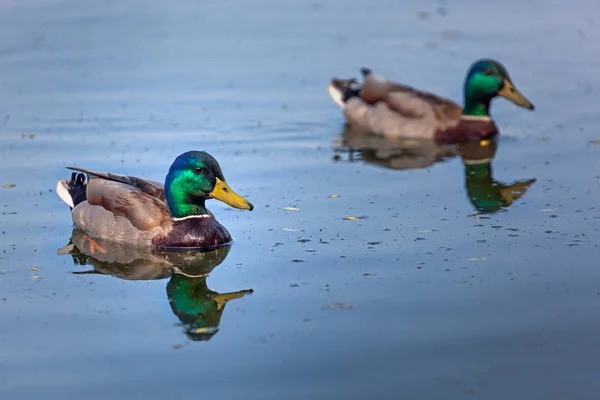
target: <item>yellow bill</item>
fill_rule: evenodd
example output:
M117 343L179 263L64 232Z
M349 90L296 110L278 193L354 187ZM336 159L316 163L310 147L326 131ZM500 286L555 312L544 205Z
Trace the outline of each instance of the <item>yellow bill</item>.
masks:
M525 108L530 110L534 110L534 106L526 97L522 95L508 79L505 79L503 87L498 93L499 95L504 97L511 101L517 105Z
M210 197L214 198L223 202L235 208L249 210L253 210L254 206L248 201L233 191L226 182L223 181L216 177L216 183L215 187L211 193L210 192Z

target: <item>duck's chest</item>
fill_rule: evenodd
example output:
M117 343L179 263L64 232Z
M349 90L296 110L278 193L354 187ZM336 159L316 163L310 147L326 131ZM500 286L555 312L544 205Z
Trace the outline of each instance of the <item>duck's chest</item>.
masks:
M474 117L464 116L454 125L444 129L440 129L435 132L435 140L439 142L450 142L454 143L461 142L465 142L484 139L493 137L499 133L496 125L492 119L488 117Z
M162 250L182 250L186 249L193 250L205 250L221 246L227 243L231 242L232 238L228 231L215 218L211 216L206 217L202 216L195 216L179 219L173 221L172 229L164 235L157 237L153 240L153 245Z

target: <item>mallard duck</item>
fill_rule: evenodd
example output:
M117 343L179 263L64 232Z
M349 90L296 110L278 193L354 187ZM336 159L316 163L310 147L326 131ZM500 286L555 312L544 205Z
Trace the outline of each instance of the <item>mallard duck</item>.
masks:
M466 77L464 85L464 108L450 100L431 93L415 89L411 87L379 78L368 68L361 69L364 79L362 85L355 79L343 79L333 78L328 86L328 91L334 102L340 106L348 123L361 129L386 136L425 139L456 142L488 138L497 134L497 128L489 112L491 100L498 96L505 97L517 105L530 110L534 109L534 105L516 89L505 67L495 60L479 60L472 65Z
M70 167L74 171L70 181L64 180L58 181L56 190L61 199L71 207L72 218L75 226L87 232L91 237L139 247L153 247L169 250L197 250L213 248L232 241L229 233L205 206L205 200L215 198L235 208L253 210L253 205L233 191L226 182L218 162L208 153L201 151L189 151L177 157L169 169L164 186L157 182L145 179Z

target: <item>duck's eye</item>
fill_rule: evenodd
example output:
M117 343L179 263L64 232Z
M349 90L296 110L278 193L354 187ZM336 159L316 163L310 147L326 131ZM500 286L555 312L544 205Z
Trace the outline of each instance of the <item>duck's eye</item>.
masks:
M205 170L201 167L197 166L193 168L194 173L198 174L202 174L204 171Z
M483 70L483 74L488 76L493 75L493 71L490 69L487 68Z

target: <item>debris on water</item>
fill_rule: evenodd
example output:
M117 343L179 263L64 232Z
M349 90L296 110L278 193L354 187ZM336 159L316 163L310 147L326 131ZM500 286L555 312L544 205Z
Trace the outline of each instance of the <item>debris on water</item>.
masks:
M299 284L290 284L289 287L299 287Z
M417 268L417 269L421 269L424 267L422 265L418 265Z
M420 233L426 233L435 231L435 229L421 229L423 230L418 230L415 232Z
M35 134L33 133L25 133L21 135L21 139L31 139L31 140L35 138Z
M288 211L300 211L300 209L296 207L292 206L287 206L282 208L285 210Z
M426 238L422 237L416 237L415 240L416 241L428 240Z
M487 258L485 257L473 257L475 258L470 258L466 260L468 261L480 261L487 260Z
M355 220L366 219L369 217L365 216L346 216L342 219L345 220Z
M176 345L172 345L172 349L174 350L178 350L182 348L183 347L185 346L182 344L174 344Z
M590 143L593 144L600 144L600 140L590 140Z
M341 160L341 156L339 154L335 154L332 156L332 160L335 161L339 161Z
M332 194L328 196L328 198L332 198L332 199L340 197L338 194Z
M39 271L40 269L41 268L37 267L33 266L35 267L30 267L29 270L34 271Z
M285 244L281 242L275 242L272 247L277 247Z
M371 276L375 274L369 273L363 273L362 276Z
M444 29L442 32L442 34L444 37L451 38L455 36L456 33L457 32L451 29Z
M542 142L547 142L549 141L548 137L542 136L538 138L540 139L539 140Z
M4 183L3 188L12 188L16 186L16 184L8 183L6 184L5 185Z
M542 209L539 211L544 212L548 212L555 211L558 209L556 208L549 208L545 209Z
M296 232L299 230L297 229L285 227L283 227L282 230L287 231Z
M305 261L302 259L292 259L291 261L295 263L301 263Z
M428 19L430 15L429 12L425 11L418 11L416 15L418 19L423 20L424 20Z
M355 309L356 307L353 306L345 303L343 302L332 302L327 305L327 308L334 309L347 309L347 310L351 309Z
M39 279L40 277L40 275L36 275L38 274L34 275L33 274L32 279Z
M556 218L559 216L556 214L552 214L548 216L551 218Z
M367 243L367 244L372 245L377 245L383 243L380 241L370 241L368 242Z
M311 241L311 239L305 238L301 238L297 240L300 243L306 243Z

